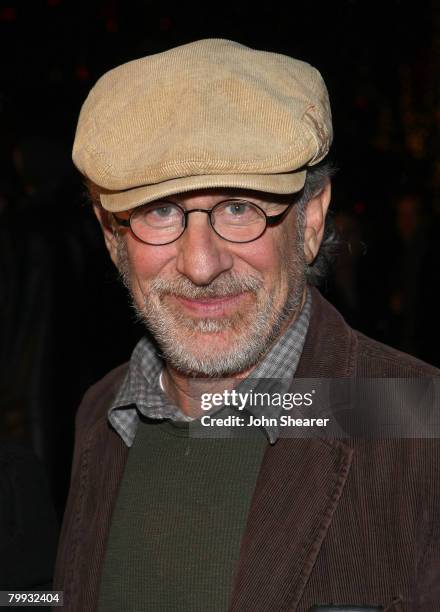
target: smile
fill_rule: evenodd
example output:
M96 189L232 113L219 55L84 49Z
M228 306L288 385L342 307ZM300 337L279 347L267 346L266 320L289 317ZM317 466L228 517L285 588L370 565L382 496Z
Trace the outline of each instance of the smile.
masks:
M235 295L209 298L203 298L193 299L180 296L171 295L170 299L193 316L204 318L208 317L212 318L228 316L234 313L242 304L248 296L248 292Z

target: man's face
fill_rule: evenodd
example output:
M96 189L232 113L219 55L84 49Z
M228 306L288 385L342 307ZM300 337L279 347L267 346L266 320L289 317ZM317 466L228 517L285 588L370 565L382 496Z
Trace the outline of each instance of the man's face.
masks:
M296 212L294 207L279 225L267 229L259 239L247 244L231 243L217 236L210 226L208 216L202 212L189 215L186 231L176 242L162 246L151 246L138 241L128 229L118 238L117 261L120 272L131 293L135 309L157 341L167 362L182 373L199 376L221 377L234 375L252 368L262 357L287 324L299 311L305 289L305 265L302 232L296 225ZM196 208L209 209L219 202L232 197L231 191L203 190L166 198L189 210ZM273 200L270 195L257 192L236 192L235 196L254 202L269 211Z

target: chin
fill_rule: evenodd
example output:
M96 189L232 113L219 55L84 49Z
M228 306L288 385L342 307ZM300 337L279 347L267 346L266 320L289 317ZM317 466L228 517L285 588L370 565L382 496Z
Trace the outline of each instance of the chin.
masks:
M171 338L158 340L164 357L176 369L185 374L192 376L207 376L215 378L226 377L231 377L253 367L261 357L263 348L265 344L261 338L256 339L234 333L231 329L215 332L201 332L193 329L184 339L180 335L175 335Z

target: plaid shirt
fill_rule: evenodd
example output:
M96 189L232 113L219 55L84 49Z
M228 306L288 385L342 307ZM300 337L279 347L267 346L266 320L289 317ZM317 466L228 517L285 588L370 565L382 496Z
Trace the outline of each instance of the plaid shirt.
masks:
M186 415L177 407L169 402L161 387L160 376L164 366L163 360L158 356L156 347L147 337L143 337L136 346L132 354L126 376L108 412L108 419L110 423L128 447L132 446L139 423L139 414L151 419L182 421L191 421L195 419ZM299 316L286 330L262 361L250 374L248 379L286 379L291 380L296 370L302 351L309 323L311 308L311 295L308 290L304 306ZM278 427L268 427L264 429L269 440L273 445L278 437ZM256 418L267 414L267 408L256 406L248 409ZM271 408L271 416L279 416L282 407Z

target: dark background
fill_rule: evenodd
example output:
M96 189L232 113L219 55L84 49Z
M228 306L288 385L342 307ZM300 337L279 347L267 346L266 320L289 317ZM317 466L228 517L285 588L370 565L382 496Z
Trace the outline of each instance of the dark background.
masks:
M440 10L438 1L411 3L395 0L380 3L360 1L264 3L264 8L250 2L189 4L184 2L110 1L95 2L51 0L0 3L0 305L1 321L0 430L2 438L30 445L45 464L59 516L63 509L70 467L74 413L86 388L114 366L127 359L142 330L134 322L127 300L107 257L80 180L69 159L78 112L90 88L101 74L120 63L201 38L212 37L230 38L247 45L293 56L317 65L327 83L333 110L335 134L333 156L340 170L334 181L333 215L342 237L338 262L322 290L352 324L374 338L440 366L438 327L438 230L440 214L439 89Z

